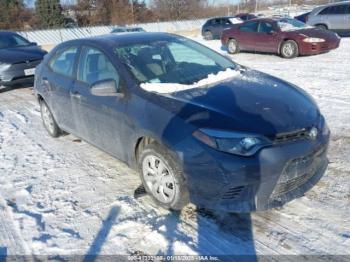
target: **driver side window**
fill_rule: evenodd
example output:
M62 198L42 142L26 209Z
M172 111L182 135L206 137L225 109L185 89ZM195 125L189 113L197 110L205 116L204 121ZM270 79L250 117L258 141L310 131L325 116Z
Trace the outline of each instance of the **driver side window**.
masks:
M78 80L86 83L91 85L99 81L106 80L110 79L115 80L117 87L119 84L119 75L117 71L106 55L99 50L95 48L89 47L84 47L81 54L79 62L78 73Z

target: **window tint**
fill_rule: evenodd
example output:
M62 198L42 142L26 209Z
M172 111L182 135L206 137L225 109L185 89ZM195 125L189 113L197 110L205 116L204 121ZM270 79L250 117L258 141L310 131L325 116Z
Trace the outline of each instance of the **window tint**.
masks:
M75 60L77 53L78 48L76 47L70 47L68 48L57 52L49 63L50 68L56 73L64 75L69 77L73 76L73 73Z
M265 33L269 33L273 31L273 27L272 24L265 22L260 22L259 27L259 28L258 32Z
M90 85L99 81L103 80L112 79L116 81L116 85L120 84L119 83L119 76L115 68L110 61L100 50L93 48L85 47L82 51L79 62L78 73L78 80L82 81Z
M0 48L8 48L12 47L25 46L31 44L27 40L19 35L13 34L0 34Z
M239 28L240 31L247 32L256 32L258 23L256 22L249 22L245 24Z
M347 13L346 6L347 5L338 5L334 6L331 6L324 9L318 14L322 15L328 15L343 14Z
M199 64L204 65L210 65L215 66L216 64L214 60L208 58L208 57L194 49L191 49L186 46L182 44L176 43L172 43L168 45L169 50L174 59L176 63L187 62L191 61L190 62Z

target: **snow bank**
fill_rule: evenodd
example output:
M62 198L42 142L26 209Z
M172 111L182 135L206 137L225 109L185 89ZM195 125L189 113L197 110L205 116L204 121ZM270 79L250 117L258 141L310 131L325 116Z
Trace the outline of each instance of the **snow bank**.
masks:
M223 81L236 77L240 75L240 71L238 70L230 69L230 68L223 71L221 71L216 74L209 74L206 78L194 83L190 85L181 84L175 83L143 83L139 86L143 89L149 92L164 93L170 93L182 91L195 88L203 87Z

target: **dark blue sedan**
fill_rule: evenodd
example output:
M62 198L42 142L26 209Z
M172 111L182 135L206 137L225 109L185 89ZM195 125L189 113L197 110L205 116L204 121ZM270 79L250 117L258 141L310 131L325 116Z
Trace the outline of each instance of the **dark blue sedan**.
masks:
M202 207L233 212L247 212L275 207L301 196L321 178L327 167L327 150L330 133L324 118L312 98L301 89L289 83L269 75L240 66L229 59L187 38L163 33L132 33L120 35L109 35L70 41L59 45L46 56L36 72L35 89L40 105L44 125L50 135L56 137L65 132L72 133L107 152L138 170L145 189L159 205L177 211L190 202Z

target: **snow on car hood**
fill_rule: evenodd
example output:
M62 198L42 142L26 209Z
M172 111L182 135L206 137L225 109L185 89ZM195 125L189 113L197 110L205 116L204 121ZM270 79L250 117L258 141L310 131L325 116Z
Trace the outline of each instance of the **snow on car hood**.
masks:
M238 70L228 68L224 71L221 71L216 74L210 74L205 78L201 80L190 85L175 83L143 83L139 86L143 89L149 92L154 92L164 94L182 91L195 88L203 87L207 87L208 85L215 84L236 77L240 75L240 71Z

